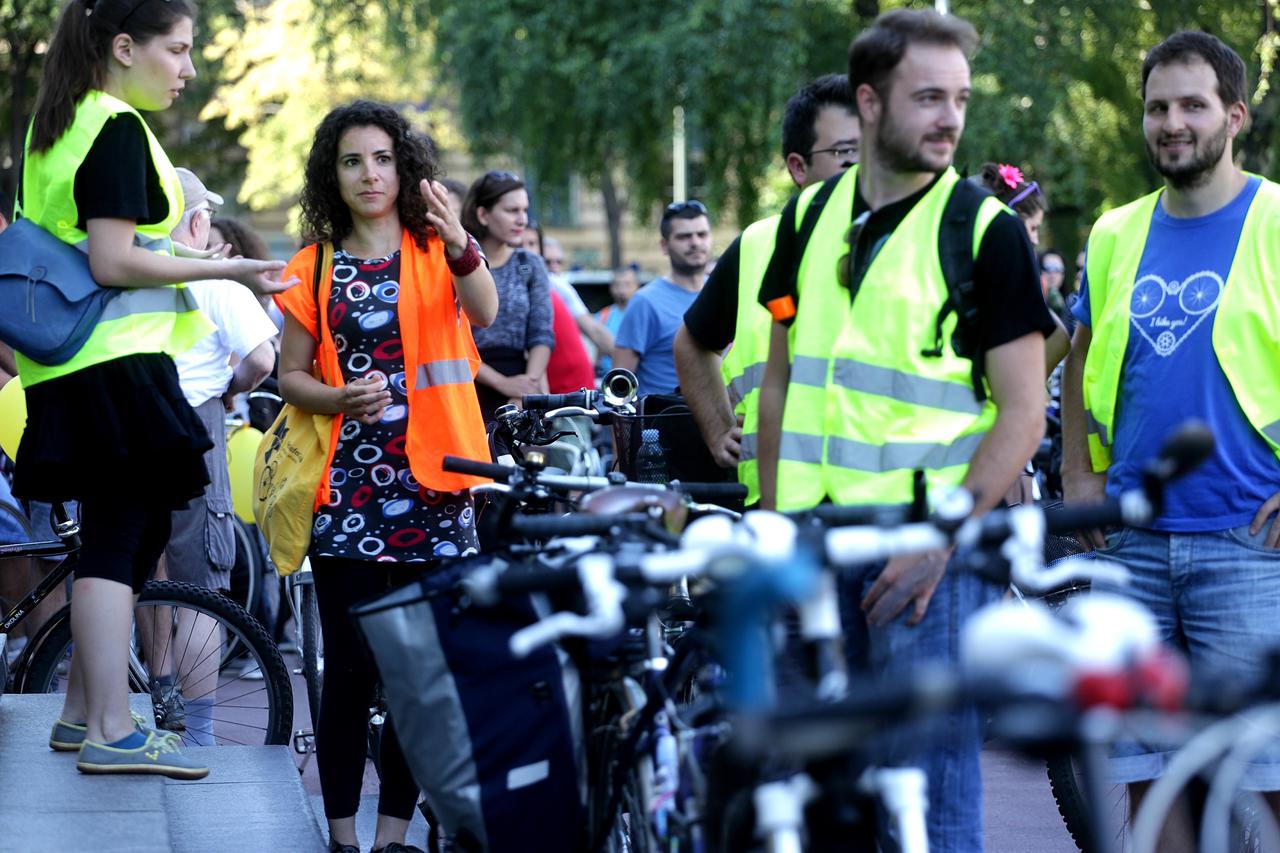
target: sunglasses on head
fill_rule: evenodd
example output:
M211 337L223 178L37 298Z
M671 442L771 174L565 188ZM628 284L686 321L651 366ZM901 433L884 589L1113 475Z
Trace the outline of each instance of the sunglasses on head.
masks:
M524 183L520 175L511 171L491 171L486 173L485 180L511 181Z
M701 202L697 200L685 200L687 201L674 202L666 206L664 211L663 218L666 219L679 216L690 211L692 211L704 216L708 215L708 211L705 205Z

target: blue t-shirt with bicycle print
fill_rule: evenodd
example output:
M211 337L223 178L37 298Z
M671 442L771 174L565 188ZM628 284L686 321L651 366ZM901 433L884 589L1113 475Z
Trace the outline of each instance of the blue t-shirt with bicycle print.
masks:
M1214 353L1212 339L1213 322L1237 249L1243 222L1261 181L1252 175L1239 195L1220 210L1198 218L1174 218L1164 211L1163 200L1156 206L1131 297L1131 328L1123 365L1114 430L1113 461L1108 473L1107 494L1141 486L1141 469L1175 427L1191 417L1205 421L1214 433L1217 446L1205 464L1168 487L1163 515L1151 526L1161 531L1196 532L1231 529L1250 522L1264 501L1280 489L1280 462L1246 418ZM1091 323L1087 276L1073 314L1085 325Z

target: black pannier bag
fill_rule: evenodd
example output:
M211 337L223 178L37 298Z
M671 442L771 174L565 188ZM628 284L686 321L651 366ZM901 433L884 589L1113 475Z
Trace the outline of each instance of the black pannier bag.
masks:
M577 851L585 848L586 830L581 698L577 669L559 647L545 646L518 660L507 647L511 635L540 618L533 595L510 596L491 608L472 605L456 584L465 572L500 558L481 557L465 561L351 609L378 666L388 705L406 760L446 838L461 851Z

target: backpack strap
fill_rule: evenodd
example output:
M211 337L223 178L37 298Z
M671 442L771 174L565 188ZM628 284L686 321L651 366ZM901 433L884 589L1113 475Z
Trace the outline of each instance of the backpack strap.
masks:
M803 218L796 232L796 244L801 255L810 238L827 203L844 174L841 172L823 182L810 201Z
M953 311L957 316L957 324L951 340L952 349L958 355L971 361L971 377L975 399L980 403L986 400L984 354L981 345L978 308L974 280L974 232L979 209L990 192L969 180L960 180L954 187L944 210L939 229L939 260L949 295L936 316L934 345L920 352L927 357L941 357L943 344L943 324Z
M801 196L793 197L783 210L776 234L774 250L771 255L765 274L765 279L773 279L779 276L788 276L790 289L795 290L800 262L808 242L828 201L844 173L828 179L816 190L807 207L801 220L797 224L797 208Z

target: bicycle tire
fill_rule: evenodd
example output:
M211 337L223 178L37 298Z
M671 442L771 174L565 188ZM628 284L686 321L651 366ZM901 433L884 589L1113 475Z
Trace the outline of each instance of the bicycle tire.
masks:
M315 733L319 716L323 674L320 665L320 636L318 605L316 597L314 582L299 583L299 605L301 625L301 646L303 675L306 687L311 729Z
M1052 795L1060 815L1069 834L1081 853L1094 853L1091 837L1091 822L1093 818L1074 758L1070 756L1056 756L1046 760L1046 769ZM1117 793L1113 801L1112 813L1108 818L1114 829L1118 823L1117 837L1128 834L1128 795L1125 786L1118 785L1113 788Z
M619 807L613 816L611 825L603 847L605 853L650 853L655 849L646 827L647 813L641 801L640 786L633 768L625 778L619 798Z
M236 517L233 524L236 547L235 561L231 573L231 598L251 614L257 613L259 604L262 569L259 550L243 521Z
M248 612L226 596L208 589L174 581L152 581L145 585L139 597L137 608L152 608L153 625L161 624L159 607L181 608L214 619L220 627L227 647L238 645L243 651L229 659L220 648L208 650L208 636L191 655L190 672L211 655L218 654L216 685L203 694L183 699L188 703L212 694L215 698L208 711L214 744L287 744L290 738L293 713L292 685L280 652L259 623ZM32 656L21 684L25 693L58 692L72 646L69 604L52 617L39 647ZM131 664L130 689L134 692L149 692L150 686ZM174 666L179 673L194 641L190 632L185 646ZM263 707L237 703L261 693ZM186 743L197 743L196 736L185 729L176 729ZM136 652L147 644L140 642L135 611L134 648ZM165 711L158 700L153 698L159 724L164 722ZM188 686L182 677L174 682L178 695L182 695ZM171 616L171 627L180 625L178 618ZM262 712L254 715L242 714L243 710ZM261 687L253 673L261 673ZM168 634L165 643L172 643L174 638Z

